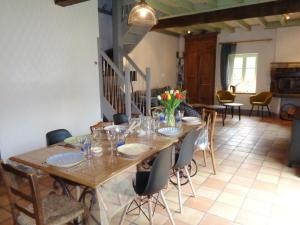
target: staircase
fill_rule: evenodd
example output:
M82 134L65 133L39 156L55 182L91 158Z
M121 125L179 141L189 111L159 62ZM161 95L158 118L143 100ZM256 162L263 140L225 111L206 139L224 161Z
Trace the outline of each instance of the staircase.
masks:
M125 113L130 117L134 114L141 114L145 115L149 114L151 105L151 76L150 69L146 68L145 72L140 69L128 55L144 37L151 28L151 27L132 26L127 23L129 12L136 3L134 0L127 0L122 7L122 14L121 18L122 22L122 41L124 58L123 60L124 64L123 67L125 71L121 71L107 54L101 50L99 52L99 59L100 73L101 107L104 118L108 120L112 120L112 115L116 113Z
M136 3L137 2L133 0L128 2L122 6L122 29L123 39L122 37L123 43L123 48L124 54L129 54L137 45L144 37L149 31L152 28L149 26L138 26L128 25L128 21L127 23L129 13Z

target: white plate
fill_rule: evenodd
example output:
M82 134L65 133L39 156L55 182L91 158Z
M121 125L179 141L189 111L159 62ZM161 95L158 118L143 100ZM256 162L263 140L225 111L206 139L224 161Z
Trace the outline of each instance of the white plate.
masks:
M110 130L114 130L125 131L126 129L126 127L118 125L111 125L104 127L105 132L106 131Z
M132 143L130 144L126 144L118 147L117 149L119 153L124 155L127 156L132 157L136 157L145 152L151 149L151 147L147 145L143 144L136 143Z
M166 136L178 136L180 133L181 135L182 129L175 127L166 127L158 129L158 133L159 133Z
M197 117L184 117L181 119L185 122L189 123L193 123L200 122L200 119Z
M63 167L65 168L74 166L80 163L84 160L84 157L82 153L76 152L66 152L64 153L60 153L49 157L46 161L47 164L50 165L58 167Z

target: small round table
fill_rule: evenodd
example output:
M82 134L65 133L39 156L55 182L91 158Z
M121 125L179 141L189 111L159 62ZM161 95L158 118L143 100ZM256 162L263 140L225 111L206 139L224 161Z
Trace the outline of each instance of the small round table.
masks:
M230 107L231 109L232 119L233 117L234 107L238 107L239 120L241 120L241 112L240 107L244 105L245 104L239 103L225 103L224 106L226 107L225 112L225 119L226 117L227 111L227 107Z
M207 109L213 110L216 111L220 110L222 114L222 121L224 127L224 122L226 115L226 107L222 105L205 105L204 108ZM224 111L225 109L225 113L224 115Z

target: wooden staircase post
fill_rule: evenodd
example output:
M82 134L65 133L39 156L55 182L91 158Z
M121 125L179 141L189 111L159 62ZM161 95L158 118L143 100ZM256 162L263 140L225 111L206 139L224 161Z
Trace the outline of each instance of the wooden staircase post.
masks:
M128 67L126 67L125 70L125 105L126 115L129 117L127 118L131 118L131 94L130 75L130 71Z
M147 67L146 70L146 112L150 117L151 115L151 72L149 67Z

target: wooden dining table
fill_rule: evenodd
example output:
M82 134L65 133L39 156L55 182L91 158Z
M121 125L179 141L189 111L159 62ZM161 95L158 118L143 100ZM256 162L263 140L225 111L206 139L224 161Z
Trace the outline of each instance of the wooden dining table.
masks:
M152 156L176 143L181 138L194 129L203 127L205 125L188 125L183 123L181 127L182 131L177 137L168 137L156 134L148 134L140 137L136 135L129 135L126 139L126 144L131 143L139 143L148 145L150 147L148 151L144 152L135 158L129 158L113 155L109 149L109 143L107 140L103 140L100 144L103 149L102 153L91 158L78 165L68 168L55 167L47 164L46 162L49 157L62 152L79 152L80 148L73 148L68 145L60 144L42 148L11 157L10 161L22 164L42 171L43 172L56 177L71 181L75 183L92 189L96 189L100 187L110 180L117 176L122 174L125 171L141 163Z

